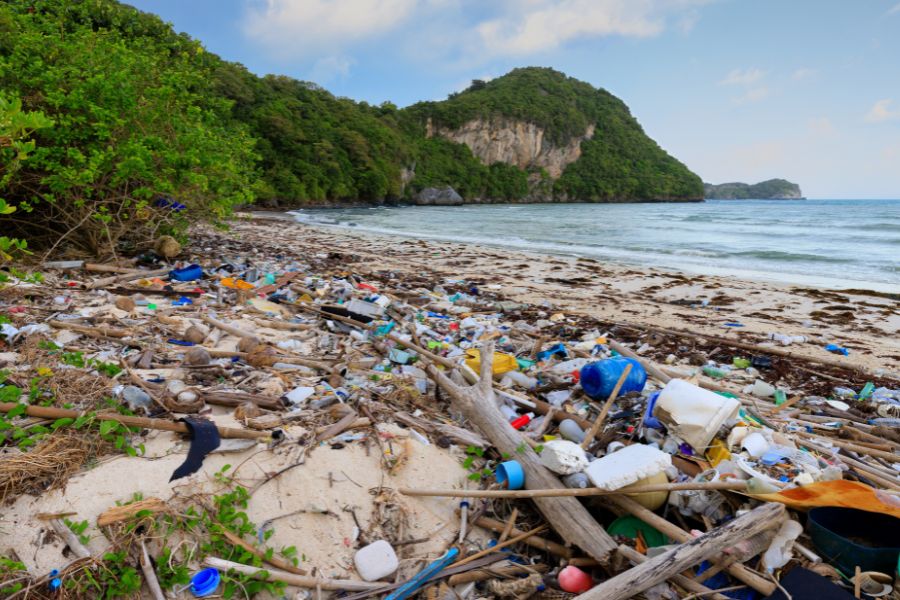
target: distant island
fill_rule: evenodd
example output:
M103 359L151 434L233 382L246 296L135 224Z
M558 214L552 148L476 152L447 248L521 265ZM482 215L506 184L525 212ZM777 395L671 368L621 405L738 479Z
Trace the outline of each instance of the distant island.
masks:
M737 182L717 184L704 183L704 198L709 199L804 199L798 184L782 179L771 179L755 184L749 184Z

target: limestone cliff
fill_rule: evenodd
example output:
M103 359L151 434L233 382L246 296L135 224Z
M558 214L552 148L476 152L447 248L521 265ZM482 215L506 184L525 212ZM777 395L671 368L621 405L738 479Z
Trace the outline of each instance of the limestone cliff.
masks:
M554 145L545 134L544 128L533 123L509 119L486 119L477 118L468 121L456 129L444 128L435 128L429 118L426 128L426 136L431 137L436 135L457 143L465 144L486 166L500 161L524 170L539 168L545 169L551 178L556 179L560 177L566 166L576 161L581 155L581 142L593 138L595 125L590 123L582 135L571 138L563 145Z

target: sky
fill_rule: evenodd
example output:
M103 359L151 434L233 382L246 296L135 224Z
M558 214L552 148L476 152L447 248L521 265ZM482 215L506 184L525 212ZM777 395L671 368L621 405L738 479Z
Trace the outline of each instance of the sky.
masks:
M779 176L798 183L810 198L900 198L900 0L129 0L133 6L158 15L227 60L240 62L257 74L275 73L315 82L335 94L375 104L390 101L402 107L420 100L439 100L468 86L472 79L490 79L522 66L548 66L607 90L624 100L648 134L707 182L758 181Z

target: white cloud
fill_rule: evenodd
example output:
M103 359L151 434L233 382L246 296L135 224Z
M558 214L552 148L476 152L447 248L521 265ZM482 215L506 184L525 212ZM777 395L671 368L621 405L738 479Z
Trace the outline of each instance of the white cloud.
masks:
M739 105L744 104L758 102L768 97L769 95L769 89L764 86L751 88L742 95L733 99L734 103Z
M828 136L834 133L835 131L834 125L828 117L816 117L814 118L810 118L807 122L807 128L811 134L819 136Z
M556 48L569 41L580 38L609 36L648 37L658 35L666 28L668 16L707 2L709 0L507 0L502 15L479 23L475 28L486 51L496 55L525 55Z
M881 99L876 102L865 116L865 121L874 123L900 119L900 108L892 110L893 99Z
M792 79L796 81L801 81L808 80L814 77L819 72L815 69L802 67L795 70L792 75Z
M899 3L895 5L884 14L888 15L891 15L900 13L900 3Z
M323 50L339 48L348 43L388 32L406 20L418 4L418 0L266 0L264 5L256 4L248 9L243 27L246 36L268 47L273 53L287 57L300 53L317 53Z
M729 72L719 83L721 85L751 85L760 81L765 77L766 72L758 68L752 68L742 69L736 68Z
M349 75L351 67L356 63L353 59L341 56L327 56L315 62L309 76L310 80L320 84L326 84L336 80L345 78Z

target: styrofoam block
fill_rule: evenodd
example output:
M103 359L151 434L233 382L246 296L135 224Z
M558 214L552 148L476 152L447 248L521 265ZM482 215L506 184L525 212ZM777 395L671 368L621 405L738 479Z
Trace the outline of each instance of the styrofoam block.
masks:
M567 440L553 440L544 444L540 457L542 464L550 470L561 475L567 475L584 471L588 466L588 462L585 451L579 445Z
M399 566L399 561L390 543L384 540L379 540L360 549L354 556L355 568L364 581L376 581L395 572Z
M641 444L633 444L590 463L585 472L595 487L606 490L615 490L656 474L672 465L670 455L654 447Z

